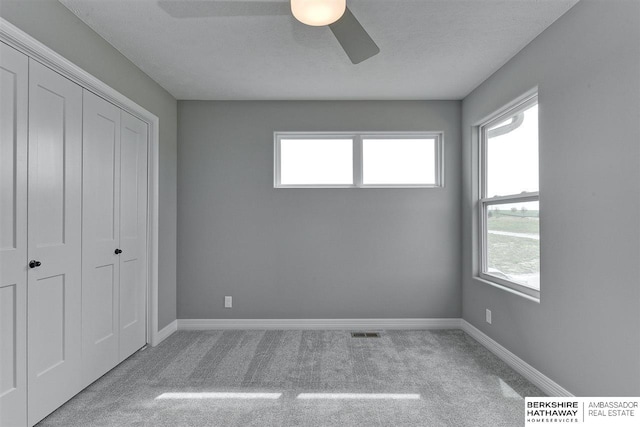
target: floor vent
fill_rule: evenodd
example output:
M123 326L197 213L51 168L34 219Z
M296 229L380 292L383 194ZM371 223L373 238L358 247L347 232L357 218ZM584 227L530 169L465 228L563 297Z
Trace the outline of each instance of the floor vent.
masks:
M352 332L351 335L352 338L380 338L380 333L376 332Z

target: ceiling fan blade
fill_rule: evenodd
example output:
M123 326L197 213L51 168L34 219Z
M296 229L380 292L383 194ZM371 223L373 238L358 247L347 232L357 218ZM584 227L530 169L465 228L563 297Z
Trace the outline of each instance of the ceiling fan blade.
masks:
M347 7L343 16L337 21L329 26L334 35L354 65L357 64L379 53L380 49L355 17L348 7Z
M269 16L290 15L291 11L290 6L288 1L234 0L161 0L157 3L166 13L175 18L227 17L254 16Z

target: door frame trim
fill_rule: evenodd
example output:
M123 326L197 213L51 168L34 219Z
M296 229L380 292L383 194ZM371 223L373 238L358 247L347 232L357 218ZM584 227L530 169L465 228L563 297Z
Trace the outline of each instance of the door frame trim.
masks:
M9 22L0 17L0 40L15 49L48 67L75 83L138 118L148 124L148 159L147 252L148 272L147 277L146 332L146 342L152 346L157 345L162 340L158 332L158 249L159 175L159 118L155 115L73 63Z

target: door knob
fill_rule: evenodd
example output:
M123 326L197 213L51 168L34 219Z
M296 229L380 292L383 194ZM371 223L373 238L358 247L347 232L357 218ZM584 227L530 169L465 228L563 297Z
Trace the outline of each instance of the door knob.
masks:
M123 252L121 249L116 249L115 252L116 256L117 255Z
M41 262L40 261L32 260L28 264L30 268L35 268L41 266Z

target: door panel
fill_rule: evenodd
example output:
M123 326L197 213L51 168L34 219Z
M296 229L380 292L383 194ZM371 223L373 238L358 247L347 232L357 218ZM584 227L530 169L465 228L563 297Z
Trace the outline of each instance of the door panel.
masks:
M117 334L117 325L114 329L114 312L115 308L113 302L117 285L117 281L114 273L115 265L111 265L99 266L94 269L93 281L90 285L94 294L92 304L95 308L90 317L86 320L92 323L93 334L90 338L90 345L97 345L104 344L105 340L112 338Z
M46 343L46 351L36 351L31 358L31 374L39 377L63 363L65 358L64 332L65 324L65 275L55 275L57 276L39 278L34 282L29 282L29 291L37 294L38 298L30 301L29 310L39 313L31 324L32 328L29 330L30 338L41 343Z
M147 124L125 112L121 112L121 171L120 194L121 199L120 214L120 244L123 251L120 256L120 362L146 344L146 298L147 264L146 256L147 212Z
M27 357L26 348L27 248L27 121L28 113L28 57L0 42L0 425L4 426L25 425L27 421Z
M140 151L139 146L140 142L139 140L140 136L127 126L128 123L123 123L122 134L123 143L122 150L122 162L121 175L122 179L121 192L121 199L122 203L121 214L121 223L120 236L124 238L135 240L138 236L138 200L139 196L138 191L138 180L140 172L138 169L140 161L139 157Z
M65 213L65 164L64 160L65 146L65 112L66 93L56 93L44 86L36 86L34 96L37 103L30 118L38 124L38 137L29 166L31 176L37 180L38 185L30 188L30 193L35 204L29 205L34 208L35 218L34 241L38 247L51 247L64 245Z
M120 208L119 196L120 178L120 109L95 95L85 90L83 96L83 238L83 279L82 283L83 317L83 381L86 386L117 365L119 356L119 256L114 251L119 248Z
M2 363L0 366L0 396L4 396L16 389L18 373L16 370L17 362L16 357L17 349L15 344L16 332L16 317L17 313L16 306L17 298L16 285L12 284L6 286L0 287L0 331L2 339L0 343L0 359Z
M138 308L140 301L138 290L140 281L138 260L134 259L122 263L121 268L121 279L120 286L121 300L120 315L121 327L123 330L130 327L139 320L139 315Z
M81 224L82 88L34 60L29 60L29 134L28 151L29 159L28 178L28 259L40 261L42 266L28 269L28 401L28 421L32 426L82 389L79 372L81 368Z
M21 76L16 73L21 71L10 68L13 64L19 68L20 64L5 63L4 51L10 49L2 45L3 60L0 64L0 90L2 94L0 98L0 107L1 111L0 120L0 147L2 155L0 159L0 201L2 208L0 215L0 250L12 250L16 248L16 207L17 182L15 174L17 163L16 154L20 148L16 145L20 142L26 144L26 138L19 142L15 124L18 113L18 102L16 90ZM26 96L26 89L22 95ZM22 119L26 120L24 113Z

